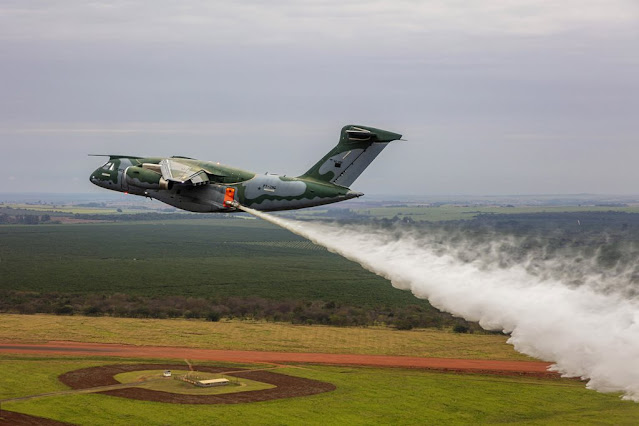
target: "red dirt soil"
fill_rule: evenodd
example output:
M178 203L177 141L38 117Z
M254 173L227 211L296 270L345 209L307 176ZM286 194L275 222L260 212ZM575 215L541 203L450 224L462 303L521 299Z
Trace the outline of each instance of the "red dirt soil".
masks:
M65 426L70 425L69 423L61 422L55 420L14 412L4 410L0 410L0 425L23 426Z
M277 352L224 350L188 348L143 346L92 343L62 342L53 342L41 344L28 344L5 342L0 342L0 353L42 354L127 357L132 358L165 358L248 363L298 363L413 368L455 372L555 378L560 376L556 373L547 370L551 363L536 361L505 361L397 356Z

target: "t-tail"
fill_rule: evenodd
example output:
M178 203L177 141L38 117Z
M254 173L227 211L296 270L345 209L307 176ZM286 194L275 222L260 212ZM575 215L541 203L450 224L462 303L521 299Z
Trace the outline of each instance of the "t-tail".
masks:
M384 130L358 125L346 125L341 131L339 142L336 146L309 170L298 178L330 183L348 188L390 142L401 139L402 135Z

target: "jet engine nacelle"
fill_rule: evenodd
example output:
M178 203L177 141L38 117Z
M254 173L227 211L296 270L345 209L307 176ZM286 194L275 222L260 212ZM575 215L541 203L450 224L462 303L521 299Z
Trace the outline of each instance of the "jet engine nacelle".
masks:
M169 189L169 183L163 178L161 174L145 168L137 166L131 166L126 169L125 174L125 180L127 185L145 189L164 190Z

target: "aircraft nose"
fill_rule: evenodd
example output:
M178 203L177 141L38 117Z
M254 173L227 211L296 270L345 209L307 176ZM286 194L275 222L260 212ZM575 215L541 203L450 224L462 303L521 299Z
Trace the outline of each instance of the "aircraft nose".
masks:
M100 169L96 169L90 176L89 178L90 182L98 186L99 186L100 181L97 176L98 176L99 172Z

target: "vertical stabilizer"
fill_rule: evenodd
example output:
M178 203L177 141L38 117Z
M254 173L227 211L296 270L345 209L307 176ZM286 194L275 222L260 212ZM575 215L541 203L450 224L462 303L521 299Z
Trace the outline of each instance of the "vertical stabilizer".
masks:
M300 178L310 179L327 182L346 187L351 185L386 146L392 141L400 139L402 135L387 131L370 127L355 125L348 125L342 128L338 145L334 148Z

